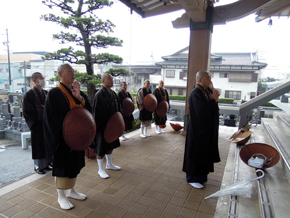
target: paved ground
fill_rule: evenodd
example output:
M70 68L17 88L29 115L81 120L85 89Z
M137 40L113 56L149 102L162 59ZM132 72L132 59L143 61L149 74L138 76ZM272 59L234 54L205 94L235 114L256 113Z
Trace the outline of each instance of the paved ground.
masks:
M76 207L68 211L61 210L57 202L57 195L53 177L49 174L44 176L33 173L33 175L9 185L0 188L0 217L42 217L94 217L102 218L123 217L130 218L147 217L152 218L167 217L213 218L216 208L217 198L203 199L220 189L222 179L230 145L228 139L234 131L234 127L220 127L219 142L220 153L222 161L215 165L215 172L210 174L204 189L194 189L185 180L185 174L181 171L183 159L185 136L173 131L168 124L164 134L157 135L153 128L147 132L153 136L145 139L140 139L139 132L135 135L131 135L130 140L121 142L121 147L115 150L113 154L113 163L122 167L122 171L107 171L111 178L102 179L97 175L98 167L95 159L86 159L86 166L78 176L75 189L87 195L88 199L84 201L70 200Z
M4 186L31 174L34 173L34 166L31 154L31 146L27 147L29 148L25 150L22 149L21 144L20 142L8 139L0 139L0 188Z

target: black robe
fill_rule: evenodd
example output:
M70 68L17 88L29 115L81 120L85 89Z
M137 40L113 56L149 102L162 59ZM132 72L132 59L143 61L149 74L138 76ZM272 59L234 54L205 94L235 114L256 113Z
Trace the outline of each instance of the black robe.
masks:
M53 176L75 178L82 168L85 166L84 151L75 151L70 148L66 143L63 136L62 129L63 120L70 109L69 101L60 88L57 87L50 90L47 96L44 112L44 134L46 145L50 150L53 155ZM91 111L91 107L88 99L86 95L81 91L81 95L85 100L85 108ZM76 104L80 104L80 101L74 97L70 89L63 85L68 92L72 97Z
M152 112L147 111L144 106L143 109L140 111L139 116L139 120L142 121L148 121L150 120L151 122L152 118ZM148 93L145 87L143 87L143 88L139 90L139 92L143 92L144 99L147 94L151 94L152 93L150 89L148 89Z
M97 130L95 140L95 150L94 150L97 156L102 157L106 154L107 154L114 149L120 146L120 142L119 139L116 140L111 143L107 143L104 138L104 133L106 125L110 118L115 112L119 112L123 113L122 109L121 109L119 100L116 93L112 90L111 89L109 93L105 87L102 87L95 95L93 105L93 109L92 113L95 119Z
M218 105L201 86L197 85L200 87L195 87L191 92L188 100L190 113L190 118L188 124L185 147L184 160L183 167L183 171L193 176L197 176L206 175L210 172L214 172L214 163L220 162L220 159L218 147L218 140L219 118L219 110Z
M161 93L160 95L159 88L156 88L153 93L155 96L157 100L158 104L162 101L164 101L165 100L165 96L167 96L166 100L170 108L169 100L169 96L167 90L162 88L160 88L161 92ZM155 110L154 115L154 120L155 124L160 125L164 125L166 123L167 117L168 116L163 117L159 117L156 112Z
M47 157L45 146L44 136L43 129L43 112L45 100L47 93L47 91L42 89L41 92L38 88L34 87L35 88L31 89L25 93L23 101L23 114L27 124L30 129L31 133L32 158L33 159L43 159ZM38 104L35 102L38 101L40 105L39 111L38 113L37 106ZM37 94L37 98L34 92L34 90L35 90Z
M132 123L134 120L134 118L132 114L131 115L127 117L123 115L124 120L125 124L125 131L131 130L133 127ZM123 100L128 97L129 98L133 101L133 100L129 92L126 92L121 89L121 90L118 94L119 102L120 100L120 104L122 107Z

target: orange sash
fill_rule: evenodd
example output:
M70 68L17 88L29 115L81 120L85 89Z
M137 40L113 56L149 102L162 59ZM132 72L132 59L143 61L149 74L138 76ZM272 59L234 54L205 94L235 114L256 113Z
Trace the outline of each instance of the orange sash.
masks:
M159 86L158 88L159 92L162 99L162 101L167 101L167 95L165 90L163 88L165 96L163 96L161 90Z
M74 108L75 107L83 107L83 105L81 104L76 104L73 98L72 97L61 83L59 82L58 86L61 90L65 96L66 96L69 101L70 105L70 109Z

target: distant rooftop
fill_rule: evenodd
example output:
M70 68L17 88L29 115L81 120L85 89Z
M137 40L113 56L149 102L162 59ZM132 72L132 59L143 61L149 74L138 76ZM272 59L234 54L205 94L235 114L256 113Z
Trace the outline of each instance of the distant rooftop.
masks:
M44 55L48 52L44 51L30 51L28 52L13 52L13 54L31 54Z
M40 51L38 52L14 52L11 54L10 55L10 63L20 62L27 61L35 60L39 60L43 59L41 57L47 52ZM0 63L8 63L8 55L6 54L0 54Z

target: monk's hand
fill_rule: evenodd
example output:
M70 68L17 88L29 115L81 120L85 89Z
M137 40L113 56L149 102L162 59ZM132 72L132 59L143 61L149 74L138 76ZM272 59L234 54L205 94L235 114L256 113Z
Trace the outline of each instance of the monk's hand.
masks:
M73 85L72 93L74 96L75 97L79 100L82 101L82 97L80 95L80 83L78 81L74 81L72 85Z
M210 81L209 87L213 92L214 89L212 81Z
M211 99L213 99L217 102L220 95L219 91L214 89L213 94L210 94Z

